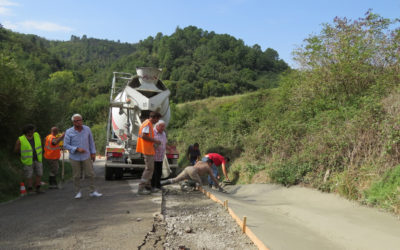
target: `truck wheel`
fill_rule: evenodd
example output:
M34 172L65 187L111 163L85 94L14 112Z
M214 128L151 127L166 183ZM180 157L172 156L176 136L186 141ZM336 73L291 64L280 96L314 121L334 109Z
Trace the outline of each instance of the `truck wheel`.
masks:
M118 168L116 169L115 170L115 179L119 180L123 178L123 170L122 168Z
M113 174L113 169L109 167L105 167L105 180L112 180Z

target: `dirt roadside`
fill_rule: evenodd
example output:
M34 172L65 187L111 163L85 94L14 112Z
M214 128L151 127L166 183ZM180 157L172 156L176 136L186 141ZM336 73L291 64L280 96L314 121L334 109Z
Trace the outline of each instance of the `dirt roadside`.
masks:
M163 219L159 218L155 218L155 226L153 231L147 235L145 244L142 245L140 249L218 249L236 249L240 250L244 249L248 250L257 249L257 248L246 235L242 233L240 228L223 207L209 199L199 191L182 191L180 185L172 185L165 188L163 195L162 211Z

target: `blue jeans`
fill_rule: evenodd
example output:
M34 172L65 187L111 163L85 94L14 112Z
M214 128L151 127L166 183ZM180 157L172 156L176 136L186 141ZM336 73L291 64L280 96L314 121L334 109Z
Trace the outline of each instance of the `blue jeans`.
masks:
M217 179L218 174L218 170L215 164L214 163L211 167L212 172L215 178ZM215 185L216 183L215 184L209 175L208 177L208 181L210 185ZM203 157L202 160L204 162L206 162L208 159L208 157Z

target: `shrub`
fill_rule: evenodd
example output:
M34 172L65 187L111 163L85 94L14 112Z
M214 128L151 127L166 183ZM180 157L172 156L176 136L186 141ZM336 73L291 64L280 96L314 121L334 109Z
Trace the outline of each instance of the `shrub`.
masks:
M394 168L389 170L381 179L372 184L370 188L365 191L365 201L369 204L373 205L377 205L388 210L396 212L400 212L400 165Z
M278 183L282 184L286 186L289 186L298 184L307 173L311 171L311 167L309 163L303 163L289 162L287 163L282 163L277 166L273 169L271 171L270 175L272 180Z

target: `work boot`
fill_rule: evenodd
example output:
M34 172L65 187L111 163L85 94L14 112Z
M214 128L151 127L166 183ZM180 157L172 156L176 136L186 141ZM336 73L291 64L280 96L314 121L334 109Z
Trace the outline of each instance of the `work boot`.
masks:
M164 180L160 182L161 186L163 186L167 185L172 184L172 181L169 179L165 180Z

